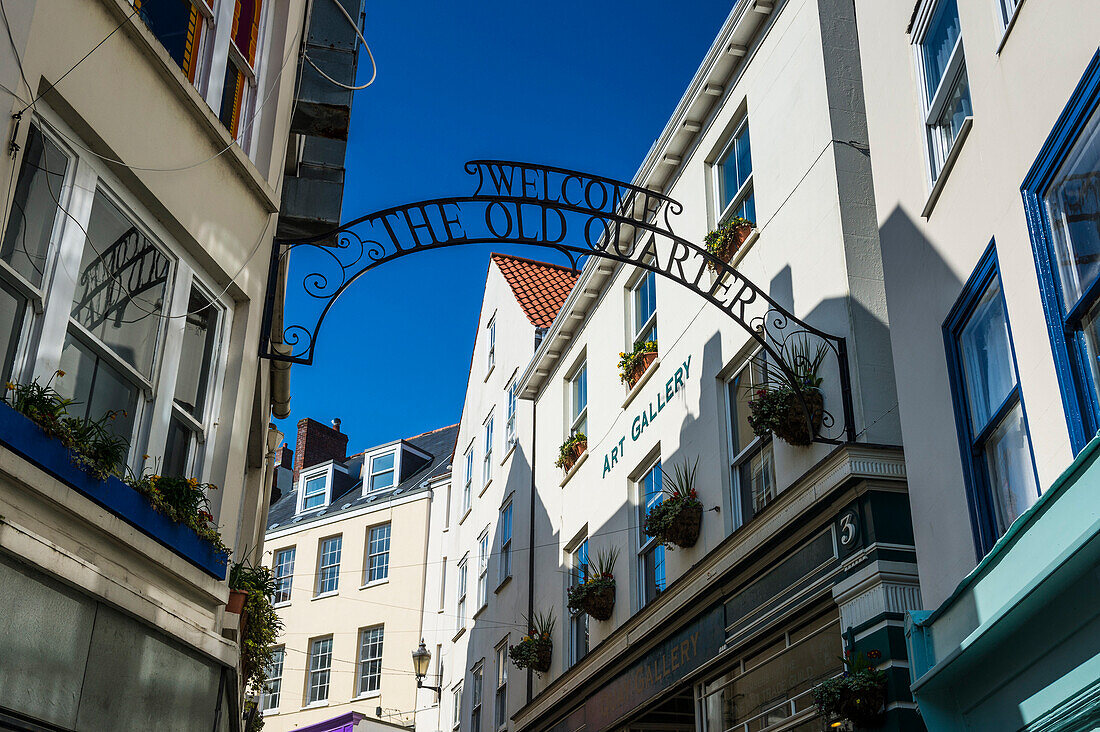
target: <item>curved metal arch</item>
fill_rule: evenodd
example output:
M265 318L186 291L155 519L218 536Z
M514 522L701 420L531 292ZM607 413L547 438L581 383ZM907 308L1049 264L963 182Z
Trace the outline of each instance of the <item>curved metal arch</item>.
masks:
M683 205L668 196L627 182L558 167L499 160L476 160L465 163L466 172L479 178L473 195L432 199L399 205L361 216L323 235L299 239L277 239L272 251L260 357L302 364L312 363L315 346L324 319L341 294L373 268L410 254L462 245L512 243L539 246L563 253L577 272L584 257L594 256L647 270L685 287L722 310L760 345L766 374L795 390L808 424L812 426L811 409L802 394L794 368L808 355L791 350L792 338L815 339L835 361L843 405L843 438L818 435L816 441L836 443L855 439L845 338L827 333L800 320L725 261L673 232L673 218L683 212ZM301 280L303 293L322 303L315 320L281 325L279 334L272 331L276 287L284 270L290 283L293 252L313 255ZM834 417L826 410L821 421L824 429L836 427ZM481 218L465 216L472 210L481 210ZM581 235L569 234L579 224ZM709 268L714 279L703 277Z

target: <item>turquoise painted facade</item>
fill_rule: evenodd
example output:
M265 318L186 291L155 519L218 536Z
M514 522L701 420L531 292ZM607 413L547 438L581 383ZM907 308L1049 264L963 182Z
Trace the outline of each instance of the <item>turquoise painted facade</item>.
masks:
M1074 732L1100 729L1100 492L1100 438L1094 437L1065 471L1026 514L1020 518L941 606L932 612L910 612L906 627L914 695L929 731L973 730Z

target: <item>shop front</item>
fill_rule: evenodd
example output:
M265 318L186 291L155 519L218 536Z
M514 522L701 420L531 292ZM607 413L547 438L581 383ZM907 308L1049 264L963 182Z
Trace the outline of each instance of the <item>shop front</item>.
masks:
M518 731L550 732L658 730L713 732L814 732L844 719L822 719L812 692L820 683L844 673L843 656L870 658L885 680L877 723L885 730L921 730L908 689L904 625L904 611L920 605L903 473L890 482L843 474L855 464L842 448L823 478L792 486L777 505L761 516L761 531L772 521L783 525L771 535L732 534L711 556L670 587L660 601L678 605L662 625L654 624L648 608L600 645L620 650L594 649L592 663L583 662L555 681L515 716ZM886 455L862 461L863 469L884 468L889 462Z

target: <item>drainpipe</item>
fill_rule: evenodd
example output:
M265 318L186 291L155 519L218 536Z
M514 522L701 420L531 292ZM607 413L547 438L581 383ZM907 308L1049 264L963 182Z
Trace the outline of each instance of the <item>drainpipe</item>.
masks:
M272 360L270 377L272 412L273 416L278 419L286 419L291 414L290 405L290 362ZM283 341L283 318L285 303L286 277L285 262L281 262L277 272L272 272L268 275L276 278L276 289L274 297L275 310L272 314L272 321L270 337L272 349L282 355L289 355L290 349ZM279 243L275 241L271 246L278 247Z
M535 568L534 554L535 540L535 514L534 510L536 490L535 474L537 403L533 399L532 404L532 421L531 464L531 473L529 507L530 518L529 525L529 550L528 593L528 625L534 613L533 593ZM533 698L533 670L528 666L527 673L527 702L529 705ZM525 634L531 628L525 628Z

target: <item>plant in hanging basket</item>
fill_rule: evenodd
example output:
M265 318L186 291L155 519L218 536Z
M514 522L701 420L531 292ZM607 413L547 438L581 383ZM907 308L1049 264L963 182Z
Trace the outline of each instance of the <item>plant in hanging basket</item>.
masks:
M568 609L575 613L583 612L600 621L611 618L615 602L616 585L613 572L618 553L616 548L599 551L595 564L584 570L584 575L579 583L568 587Z
M628 388L632 388L651 365L657 357L658 347L657 341L652 340L637 343L631 353L620 352L619 368L621 381L627 384Z
M845 719L858 728L872 728L882 726L887 692L886 673L870 666L870 661L881 659L881 651L873 650L867 653L854 655L849 651L843 659L844 669L843 675L826 680L814 688L812 693L815 704L826 720Z
M672 475L664 474L663 500L648 511L643 529L644 533L668 547L675 545L686 549L694 546L698 539L702 515L702 503L698 498L694 484L698 460L689 468L686 463L674 465Z
M272 570L262 565L253 565L245 559L231 566L228 581L230 589L244 593L245 597L239 639L241 659L241 671L247 695L262 693L267 678L266 671L274 656L275 643L283 625L272 604L276 583Z
M767 384L756 390L749 402L750 414L748 420L755 434L761 437L771 433L792 445L799 446L809 446L820 429L824 418L824 397L820 387L822 379L817 375L828 349L821 343L811 356L808 340L804 337L783 347L784 360L795 378L796 386L785 381Z
M567 439L561 446L559 450L559 456L555 465L567 472L573 467L587 448L587 436L582 432L576 432Z
M549 671L551 662L553 645L552 637L555 621L552 611L547 613L536 613L534 617L525 619L530 630L518 644L509 646L508 655L518 669L530 668L540 674Z
M728 262L733 255L742 247L754 228L756 223L742 217L735 217L720 225L705 236L705 245L708 252L724 262ZM713 262L708 260L708 267L713 271L718 272L718 266Z

